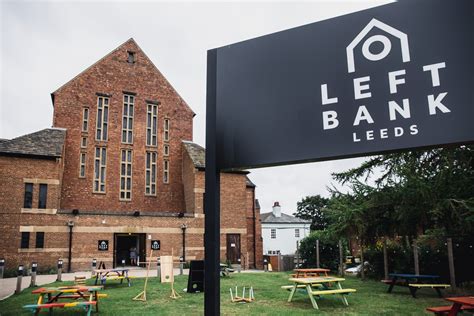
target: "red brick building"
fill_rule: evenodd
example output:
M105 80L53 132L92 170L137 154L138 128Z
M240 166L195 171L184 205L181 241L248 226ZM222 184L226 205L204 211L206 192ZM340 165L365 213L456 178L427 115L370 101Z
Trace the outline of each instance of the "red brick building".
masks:
M63 259L67 269L70 260L72 270L89 268L92 260L102 261L109 267L129 261L129 248L137 248L140 260L144 261L149 254L151 240L160 240L161 249L152 256L173 254L178 257L184 253L186 260L203 259L204 211L203 207L205 155L204 149L192 141L193 112L135 42L130 39L68 82L51 94L54 108L53 128L9 140L0 140L0 212L2 219L0 226L4 237L0 242L0 258L5 258L8 269L35 261L43 268L54 266L59 258ZM247 171L221 174L221 259L236 262L240 255L243 264L249 267L260 267L262 260L262 246L259 208L255 198L255 185L247 178ZM99 250L99 241L106 241L107 249Z

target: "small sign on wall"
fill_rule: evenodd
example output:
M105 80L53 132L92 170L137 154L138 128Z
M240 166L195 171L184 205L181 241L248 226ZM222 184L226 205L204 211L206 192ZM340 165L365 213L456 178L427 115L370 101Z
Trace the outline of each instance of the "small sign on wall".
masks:
M152 240L151 243L151 249L154 250L160 250L160 240Z
M98 250L101 251L108 251L109 247L109 241L107 240L98 240Z

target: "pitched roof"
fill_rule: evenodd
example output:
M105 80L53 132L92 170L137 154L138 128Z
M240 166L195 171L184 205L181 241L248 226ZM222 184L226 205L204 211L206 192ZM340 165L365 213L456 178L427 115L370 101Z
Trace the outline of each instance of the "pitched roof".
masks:
M179 98L184 106L195 115L195 113L181 96L166 78L162 74L153 62L146 54L136 42L133 38L130 38L94 63L65 83L53 92L52 91L51 96L53 107L54 103L55 94L71 83L76 79L97 65L117 51L121 49L127 44L131 43L135 46L137 50L141 52L154 68L157 73L164 78L168 85Z
M250 180L248 176L246 176L246 186L249 187L256 187L256 185Z
M201 146L195 143L188 141L183 141L184 148L185 148L189 155L195 167L199 169L204 169L205 167L205 149Z
M262 224L263 223L281 223L302 224L311 224L311 221L307 221L293 216L288 215L284 213L281 213L281 217L277 217L272 213L274 212L269 212L267 213L263 213L260 215Z
M0 155L25 156L52 157L61 157L66 134L66 130L61 128L48 128L36 132L8 140L4 140L0 141Z

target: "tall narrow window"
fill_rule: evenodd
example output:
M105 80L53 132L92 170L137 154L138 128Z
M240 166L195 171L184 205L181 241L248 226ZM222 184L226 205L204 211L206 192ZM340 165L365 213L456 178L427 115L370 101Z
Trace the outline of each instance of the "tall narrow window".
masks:
M94 174L94 182L93 191L99 193L105 193L106 177L106 148L102 147L95 147Z
M271 239L276 239L276 229L271 229Z
M147 107L147 117L146 138L146 145L149 146L157 146L157 119L158 105L154 104L148 104Z
M163 137L164 141L169 141L170 137L170 120L168 119L164 119L164 132Z
M295 229L295 237L298 238L300 237L300 230L299 229Z
M145 190L145 194L148 195L156 195L156 189L157 159L157 153L155 152L147 152L146 155L146 179L145 183L146 185Z
M35 248L44 248L44 232L36 232L36 241Z
M80 178L84 178L85 177L86 161L86 153L80 153L80 161L79 176Z
M169 162L168 160L164 160L163 171L163 182L167 184L168 182L169 184Z
M39 187L39 191L38 208L41 209L45 209L47 205L47 191L48 185L46 184L40 184Z
M84 108L83 111L83 119L82 130L83 132L87 132L88 130L88 124L89 114L89 110L88 108Z
M168 144L164 144L164 153L163 151L164 156L169 156L169 146Z
M20 248L29 248L29 246L30 232L22 232L21 235L21 239Z
M87 148L87 137L82 137L81 140L81 148Z
M122 143L129 143L129 144L133 143L133 127L134 105L134 96L130 95L124 95L123 104L123 109L122 132Z
M25 183L25 187L24 202L24 208L32 208L33 192L33 184L31 183Z
M135 52L129 51L127 52L128 56L127 61L129 63L135 63Z
M101 141L106 141L107 139L108 125L108 112L109 98L100 96L98 98L97 116L96 135L96 140Z
M121 160L120 183L120 200L131 200L132 175L132 150L121 150Z

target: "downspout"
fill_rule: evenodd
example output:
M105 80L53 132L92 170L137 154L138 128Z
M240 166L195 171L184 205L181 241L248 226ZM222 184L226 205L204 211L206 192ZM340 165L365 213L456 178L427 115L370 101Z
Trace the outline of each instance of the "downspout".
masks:
M255 199L255 188L254 186L252 195L253 199L253 224L254 228L253 237L253 245L254 253L253 251L254 262L254 266L255 270L257 268L256 249L256 218Z

